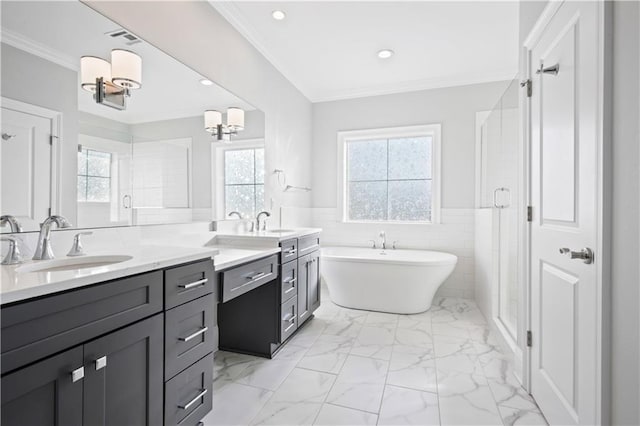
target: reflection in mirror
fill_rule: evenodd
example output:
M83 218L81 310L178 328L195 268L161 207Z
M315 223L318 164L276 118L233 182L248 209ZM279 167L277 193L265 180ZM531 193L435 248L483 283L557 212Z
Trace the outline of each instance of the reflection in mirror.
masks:
M218 153L250 147L264 150L264 114L253 107L80 2L38 2L2 1L2 135L0 155L2 179L1 214L16 216L26 231L34 231L49 214L62 214L77 227L95 227L207 221L226 216L227 204L250 215L263 207L263 183L255 180L264 176L264 167L258 158L247 170L237 170L237 175L253 175L252 182L225 180L225 161ZM208 110L221 111L219 124L206 130L204 113ZM244 111L244 130L227 112L232 106ZM84 62L81 70L81 58L89 56L103 58ZM226 183L234 186L226 203ZM230 168L249 167L248 163L230 164ZM2 224L1 232L10 232L9 224ZM131 80L141 83L137 90L129 84ZM136 56L120 54L121 50L134 52ZM134 62L118 62L121 56ZM99 74L106 74L100 86ZM237 117L239 110L231 110Z

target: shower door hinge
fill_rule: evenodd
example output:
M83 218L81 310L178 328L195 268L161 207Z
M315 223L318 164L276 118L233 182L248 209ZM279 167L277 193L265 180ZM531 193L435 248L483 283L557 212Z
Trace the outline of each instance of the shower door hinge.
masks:
M521 81L520 86L522 87L526 87L527 98L528 97L532 97L532 80L530 79L525 80Z
M532 347L532 333L529 329L526 334L526 339L527 347Z
M527 206L527 222L532 222L533 215L533 211L532 206Z

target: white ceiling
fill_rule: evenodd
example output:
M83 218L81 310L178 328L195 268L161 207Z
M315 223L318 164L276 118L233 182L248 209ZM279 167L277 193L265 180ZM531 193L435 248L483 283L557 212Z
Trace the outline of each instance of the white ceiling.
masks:
M115 48L123 48L134 51L143 58L143 80L141 89L132 91L126 111L120 111L96 104L90 93L81 89L78 79L78 106L80 110L129 124L201 115L205 109L225 109L230 106L238 106L246 110L253 110L252 106L217 85L205 86L199 83L202 76L145 41L127 47L124 39L115 39L106 34L122 27L77 1L2 1L2 41L77 71L81 56L88 55L110 59L110 51Z
M518 64L518 1L491 2L483 1L431 1L393 2L359 1L355 2L303 1L286 2L252 1L208 1L308 98L314 102L510 79L516 75ZM384 48L395 50L395 54L389 61L377 58L377 51ZM270 14L274 10L284 10L288 16L282 21L275 21Z

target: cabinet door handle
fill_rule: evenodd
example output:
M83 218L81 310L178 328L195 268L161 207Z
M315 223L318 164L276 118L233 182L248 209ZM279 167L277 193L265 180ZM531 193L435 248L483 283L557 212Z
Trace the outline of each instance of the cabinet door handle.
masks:
M185 410L189 409L195 403L206 394L207 394L208 390L206 389L202 389L198 395L186 404L184 405L178 405L178 408Z
M208 327L204 327L199 330L185 337L179 337L178 340L185 342L187 342L200 335L208 331Z
M206 278L187 284L181 284L177 286L184 289L189 289L194 287L206 284L208 282L208 278Z
M96 359L95 364L95 370L99 370L107 366L107 356L103 356L103 357Z
M74 383L84 378L84 367L79 367L71 372L72 380L73 384Z
M264 272L262 272L255 275L246 278L251 281L257 280L261 278L262 278L268 274Z
M283 283L288 284L292 284L296 282L297 280L297 278L293 277L295 278L292 278L288 280L283 281Z

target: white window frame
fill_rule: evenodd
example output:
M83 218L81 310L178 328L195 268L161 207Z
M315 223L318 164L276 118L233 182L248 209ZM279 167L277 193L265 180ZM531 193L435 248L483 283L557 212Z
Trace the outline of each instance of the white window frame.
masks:
M441 124L429 124L425 125L386 128L346 131L337 132L337 180L338 184L337 193L337 207L342 223L395 224L422 225L427 224L440 224L441 214ZM346 152L348 143L353 141L410 137L417 137L420 136L430 136L432 140L432 196L431 221L412 221L376 220L372 221L350 220L348 215L347 157Z
M212 173L212 199L215 200L215 217L221 219L225 219L225 164L224 166L225 151L235 150L258 149L265 149L264 139L260 138L253 139L235 140L230 144L221 143L213 146L212 153L212 162L215 166L215 173ZM267 195L267 173L265 168L265 180L264 184L265 194L264 204L266 205ZM252 218L243 218L247 220Z

